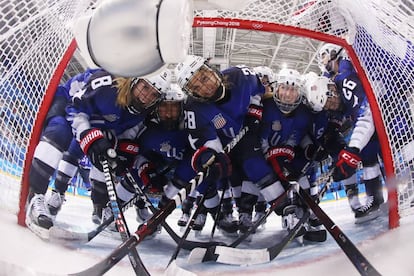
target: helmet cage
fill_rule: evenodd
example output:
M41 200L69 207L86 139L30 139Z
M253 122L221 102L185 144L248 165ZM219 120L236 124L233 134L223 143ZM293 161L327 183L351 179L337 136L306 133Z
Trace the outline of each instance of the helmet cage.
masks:
M176 84L172 84L170 88L164 95L163 99L157 107L155 113L156 111L156 116L159 123L162 127L168 130L172 130L180 128L184 121L184 110L183 105L185 100L185 96L180 87Z
M128 107L129 111L134 114L138 114L144 111L149 109L162 100L162 94L160 90L146 79L139 78L131 82L131 92L133 93L134 89L138 89L138 95L133 94L131 98L131 103Z
M215 70L211 68L207 65L202 65L197 71L193 73L192 77L186 82L185 86L182 87L183 91L188 95L201 102L214 102L219 100L224 97L225 91L221 81L221 75ZM203 93L203 95L199 94Z
M333 72L333 68L334 62L335 61L339 59L339 57L343 57L345 54L344 48L338 45L330 43L326 43L320 50L317 56L318 65L322 72L326 72L331 73Z
M285 114L288 114L292 112L299 106L302 101L302 94L299 89L298 92L298 96L296 100L292 103L287 103L282 101L279 97L279 92L278 90L274 93L273 94L273 98L280 111ZM281 88L280 87L279 85L277 89Z
M291 69L282 69L279 73L277 79L276 89L274 90L273 97L274 100L277 105L282 113L288 114L295 110L299 106L302 101L303 90L302 78L299 72L295 70ZM297 98L292 103L288 103L280 98L280 89L282 88L287 89L283 87L287 85L289 90L297 91Z

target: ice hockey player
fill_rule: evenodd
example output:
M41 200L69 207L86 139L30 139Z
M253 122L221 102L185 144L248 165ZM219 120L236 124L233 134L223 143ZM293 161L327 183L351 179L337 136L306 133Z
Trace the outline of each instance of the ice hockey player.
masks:
M135 164L135 174L142 184L145 192L162 194L157 207L162 208L171 199L177 194L180 189L188 185L189 181L197 175L191 167L191 158L193 150L190 147L188 139L188 131L184 127L184 116L183 107L185 99L185 95L176 83L172 83L164 95L163 99L153 112L146 118L146 129L140 136L138 140L140 147L140 153ZM138 217L140 217L142 223L149 219L152 215L142 204L137 210ZM202 216L198 216L193 230L201 230L206 220L201 220ZM129 198L134 193L133 187L124 186L124 190L129 191ZM120 189L117 189L119 196L128 196L125 192L119 193ZM124 200L128 200L128 198L121 198Z
M40 141L36 147L30 169L29 178L30 188L26 216L26 224L32 231L42 236L42 229L48 229L53 226L53 217L59 210L64 200L64 194L67 190L57 188L53 191L51 197L58 204L51 206L45 205L45 197L50 180L58 167L58 165L69 146L73 136L70 124L66 119L65 109L68 103L71 99L85 84L89 78L97 69L91 70L89 69L84 72L77 75L70 79L63 85L59 85L56 92L52 103L45 120L44 127Z
M218 181L243 174L250 180L263 195L268 203L283 193L284 189L264 157L260 149L260 142L257 133L262 115L261 98L264 92L264 88L256 74L246 67L231 67L220 72L216 70L201 57L197 56L189 56L185 61L177 65L177 81L185 93L189 96L185 106L186 118L186 126L190 132L189 141L195 152L192 158L192 166L197 172L207 168L207 178L214 186ZM227 234L234 234L239 230L229 213L228 215L219 217L218 228ZM243 125L248 126L250 130L233 149L229 154L223 152L223 148L242 129ZM251 210L245 213L242 202L239 206L239 226L242 231L249 228L252 223ZM253 205L257 199L257 195L253 195ZM205 192L206 187L201 187L201 193ZM249 200L248 209L253 206ZM239 183L231 180L230 183ZM211 165L209 160L214 160Z
M289 69L282 69L278 74L273 96L263 100L263 118L261 132L262 145L266 158L281 181L286 185L291 181L297 181L304 190L310 193L310 184L305 173L301 172L307 161L301 148L301 144L305 136L308 134L311 123L311 114L308 108L302 104L303 93L302 77L297 70ZM275 210L278 215L282 216L282 227L288 230L292 229L298 222L301 217L308 208L299 199L295 193L290 193L287 199L279 206ZM312 214L309 224L316 226L320 225L318 219ZM299 232L297 236L303 236L306 232L307 228L303 227ZM303 237L307 238L308 234Z
M138 153L139 146L136 141L145 127L143 123L147 115L156 108L162 98L162 94L170 86L170 72L166 70L159 74L148 78L117 78L106 72L100 72L92 76L84 89L74 96L73 102L67 110L77 139L83 152L87 155L93 165L90 174L92 189L91 199L94 205L94 214L102 214L102 220L106 219L111 210L107 205L109 198L100 160L106 158L117 176L122 176L126 168L131 168Z
M356 223L361 223L376 218L380 213L379 207L384 201L382 189L381 174L380 166L378 161L380 150L370 109L364 92L361 84L355 73L350 73L342 78L336 78L334 82L327 78L322 76L317 78L309 83L308 101L314 105L334 113L340 113L340 116L352 119L352 128L349 140L346 145L339 153L335 169L333 173L334 181L339 181L348 178L354 174L360 162L362 161L364 176L364 180L367 196L366 204L358 208L353 209L355 213ZM347 186L347 195L352 205L352 194Z

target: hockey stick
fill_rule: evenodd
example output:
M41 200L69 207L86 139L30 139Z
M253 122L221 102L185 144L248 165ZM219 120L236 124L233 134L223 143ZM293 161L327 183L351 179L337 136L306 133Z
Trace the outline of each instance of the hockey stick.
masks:
M93 266L78 273L70 274L79 276L83 275L87 276L96 275L101 275L108 271L122 259L129 251L137 246L142 240L146 236L152 233L155 228L170 214L175 210L175 208L181 204L189 193L195 189L198 184L202 182L204 176L204 172L199 172L189 183L186 187L181 189L176 196L167 203L164 208L159 210L140 228L129 238L120 245L108 256ZM232 141L227 144L224 150L227 153L236 146L248 131L248 127L245 125Z
M259 249L241 249L223 246L217 246L204 249L202 248L195 248L191 253L187 261L187 262L191 264L210 261L220 262L220 263L236 265L249 265L266 263L276 258L287 245L293 240L310 217L310 212L307 210L292 229L278 242L270 247ZM296 181L285 193L278 197L268 209L271 212L279 205L281 200L286 197L289 190L294 189L296 192L296 186L299 186ZM322 198L327 189L322 189L318 195L318 199ZM240 240L238 238L232 245L237 246ZM267 213L263 218L265 219L269 213ZM260 221L253 224L256 226Z
M168 263L167 267L176 259L182 247L183 242L188 236L193 227L195 220L200 213L205 207L203 206L205 199L205 195L203 194L195 210L191 215L188 222L185 230L180 240L177 245L177 246Z
M256 264L270 261L277 257L280 253L290 242L296 235L310 216L308 211L304 215L295 226L280 242L268 248L252 250L246 249L239 249L233 248L237 246L244 240L260 225L265 221L268 217L284 199L292 188L292 186L272 202L271 206L267 209L265 215L255 222L251 228L228 246L214 246L206 249L196 248L191 252L187 262L192 263L214 261L230 264L237 264L241 265L246 264ZM304 175L307 171L313 162L311 159L301 170L301 174ZM319 191L318 199L322 198L327 189ZM225 252L226 256L223 255Z
M128 228L126 222L124 215L121 209L119 208L117 195L115 189L115 185L113 181L108 162L108 160L104 159L101 162L105 178L106 185L112 212L114 216L117 229L120 234L122 241L126 241L131 236ZM141 259L136 248L129 251L128 256L131 264L134 270L136 275L149 276L149 273L143 264Z
M57 226L52 226L49 230L49 239L54 242L58 243L71 242L83 244L89 242L109 226L115 219L112 213L111 216L106 219L98 226L94 229L88 232L78 232L71 230L65 229L61 227ZM135 194L132 199L122 205L122 212L126 211L128 208L132 206L138 201L137 194ZM183 247L190 250L196 247L205 247L209 245L205 244L194 242L194 244L189 244L185 243ZM169 165L164 167L158 174L166 174L172 169L173 165ZM177 235L173 236L171 232L175 234L171 228L167 230L176 242L180 239ZM150 202L148 198L148 202Z
M98 226L94 229L88 232L77 232L53 226L53 227L49 229L50 234L49 238L55 242L69 242L82 243L86 243L90 241L103 231L108 226L114 221L114 217L112 213L112 215L106 219ZM138 195L136 195L127 202L122 205L122 210L123 212L129 208L129 207L133 206L138 199Z
M216 227L217 227L217 221L218 221L221 210L221 206L222 206L225 194L226 189L224 187L221 195L219 203L219 207L214 217L214 220L210 236L210 240L213 240L214 235Z
M182 241L181 237L177 235L173 229L164 221L161 224L170 236L177 244L182 242L182 248L187 250L191 250L197 247L205 248L216 245L226 245L222 242L211 241L209 242L204 242L184 240ZM144 191L140 188L135 179L129 170L127 168L125 177L126 176L125 180L129 182L136 190L141 197L146 203L154 215L157 210L147 196Z
M361 275L372 276L381 275L369 262L349 239L342 231L330 218L314 200L301 187L299 190L299 194L302 199L316 215L335 240ZM324 186L327 187L328 185Z
M291 242L299 232L303 226L303 225L308 219L310 215L309 211L307 211L298 222L280 242L275 245L268 248L258 249L242 249L223 246L210 247L205 249L201 248L197 248L192 251L187 261L187 263L191 264L209 261L213 261L226 264L237 265L250 265L266 263L276 258L285 246Z
M288 195L289 189L285 189L287 190L275 200L274 201L268 209L266 210L265 215L258 220L244 233L229 245L231 247L236 247L257 229L267 218L276 208L282 201ZM312 159L305 164L301 171L301 175L304 175L313 163L313 159Z

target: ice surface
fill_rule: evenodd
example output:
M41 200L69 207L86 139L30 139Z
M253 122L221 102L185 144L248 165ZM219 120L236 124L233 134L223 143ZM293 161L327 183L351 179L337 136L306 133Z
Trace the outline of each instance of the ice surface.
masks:
M122 241L117 233L102 233L88 243L83 245L67 244L54 244L40 239L26 228L16 225L16 216L4 211L0 211L1 226L0 231L0 275L59 275L78 272L91 266L110 253ZM354 224L353 216L345 199L321 204L323 208L377 270L383 275L414 275L414 266L410 263L414 244L414 222L412 216L403 219L399 228L389 231L386 214L374 221L359 225ZM306 244L301 247L295 240L274 260L265 264L246 266L237 266L214 263L186 264L189 251L181 250L176 262L178 266L199 275L270 275L358 275L357 271L333 239L328 234L328 240L320 244ZM142 241L137 248L145 265L152 275L163 275L168 262L176 246L164 229L155 239ZM76 226L78 231L90 231L94 226L90 220L93 205L89 199L68 195L67 200L57 218L58 223ZM265 229L254 236L252 242L240 244L239 248L262 248L274 244L284 233L281 229L280 217L273 214L268 219ZM115 267L108 271L105 275L135 275L127 259L123 258ZM138 224L135 220L135 212L132 207L125 213L130 231L135 231ZM166 219L170 226L181 235L179 228L176 223L181 211L177 210ZM198 240L209 240L212 223L210 216ZM216 230L215 239L230 243L231 239L224 236ZM195 239L194 234L190 232L189 239Z

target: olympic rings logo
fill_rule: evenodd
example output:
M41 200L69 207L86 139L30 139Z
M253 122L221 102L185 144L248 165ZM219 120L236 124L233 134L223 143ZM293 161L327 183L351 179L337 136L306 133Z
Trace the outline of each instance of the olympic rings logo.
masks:
M262 29L263 28L263 24L257 23L253 23L252 26L253 28L258 29Z

